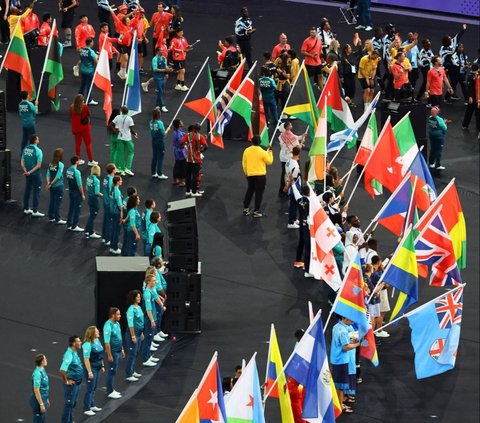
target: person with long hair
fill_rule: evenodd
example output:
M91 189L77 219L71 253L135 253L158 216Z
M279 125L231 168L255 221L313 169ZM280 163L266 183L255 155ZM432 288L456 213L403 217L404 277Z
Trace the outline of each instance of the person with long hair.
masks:
M151 273L147 274L145 282L147 283L143 293L143 297L144 307L147 318L145 319L144 330L144 341L142 349L142 364L146 367L153 367L157 365L156 360L151 360L152 354L156 349L152 344L153 339L157 326L156 322L157 320L155 303L157 302L164 306L155 288L156 282L155 268L155 273Z
M160 232L158 232L153 236L153 240L149 257L150 259L150 263L155 257L159 257L162 258L163 252L163 248L164 234Z
M118 159L119 144L118 135L119 132L115 125L113 121L120 113L120 109L114 108L108 120L107 128L107 132L109 136L110 152L110 162L117 165Z
M64 191L63 178L64 180L63 173L64 168L63 159L64 150L61 147L54 150L52 161L49 164L46 174L46 190L50 192L50 200L48 214L50 222L60 225L66 224L66 221L61 219L60 214L60 208L62 203Z
M100 166L96 165L91 168L91 175L88 176L86 182L86 187L88 202L90 213L85 230L85 234L87 238L94 239L99 239L102 237L94 232L94 222L98 214L99 210L99 198L104 196L100 190L100 179L99 179L101 172Z
M99 163L93 160L90 114L90 110L88 106L85 102L84 96L81 94L77 94L72 105L70 107L70 115L72 131L75 138L75 153L79 158L81 155L81 149L82 139L84 141L88 159L88 165L93 166ZM79 165L85 164L85 160L79 159Z
M140 203L140 197L135 194L129 197L127 201L126 212L127 213L124 224L126 228L122 250L121 252L122 256L135 256L136 251L137 247L137 242L140 238L141 217L137 207Z
M121 311L116 307L111 307L108 314L109 318L104 325L103 332L105 348L108 362L108 369L106 385L106 389L107 397L113 399L120 399L122 395L113 388L114 378L121 358L125 358L125 354L123 346L121 328L119 322L121 318Z
M144 328L144 314L140 305L142 300L142 296L140 290L131 290L127 296L127 304L129 307L126 313L128 326L125 335L125 339L127 351L126 380L130 382L136 382L141 375L134 370L135 362L142 342L144 338L143 332Z
M149 221L145 220L145 227L144 250L144 256L150 256L152 246L154 238L157 233L162 232L158 226L161 220L161 214L157 211L153 211L149 217Z
M33 415L33 423L42 423L46 421L46 416L47 410L50 405L49 398L49 378L45 369L48 363L47 358L44 354L37 354L35 357L35 364L36 366L32 374L32 388L33 390L30 396L29 403L32 409Z
M93 416L97 412L101 411L102 409L95 406L95 393L97 386L100 372L105 373L104 358L104 349L100 341L100 332L96 326L89 326L86 330L82 346L84 366L84 374L87 385L87 391L85 392L84 403L84 415Z
M152 150L151 173L153 179L160 179L164 180L169 178L163 174L163 163L165 152L165 128L163 123L161 120L161 114L160 110L157 106L152 113L152 119L149 124L150 131L152 142Z
M165 268L163 261L160 257L155 257L152 261L152 265L156 271L155 275L156 279L156 283L155 288L161 302L156 302L156 333L153 338L153 341L157 343L164 341L168 336L168 334L162 331L161 328L162 319L165 309L164 305L167 298L167 283L163 275Z
M120 186L122 185L123 181L120 176L114 176L112 180L112 185L109 192L111 224L110 253L116 255L120 255L121 251L118 247L118 243L120 228L120 222L123 221L123 202L122 195L120 190Z

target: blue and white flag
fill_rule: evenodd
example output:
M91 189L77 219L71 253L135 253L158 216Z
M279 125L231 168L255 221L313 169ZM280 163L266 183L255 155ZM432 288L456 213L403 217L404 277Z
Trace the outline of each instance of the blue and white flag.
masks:
M134 115L142 112L141 103L141 93L140 72L138 56L138 42L135 31L129 59L128 71L126 81L127 89L125 103L129 110L129 115Z

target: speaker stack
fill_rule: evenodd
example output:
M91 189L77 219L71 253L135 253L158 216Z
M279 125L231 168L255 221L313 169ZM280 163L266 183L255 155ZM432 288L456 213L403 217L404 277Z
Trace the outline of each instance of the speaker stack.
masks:
M192 198L168 203L167 213L168 229L168 272L165 276L167 283L167 293L168 297L166 313L163 318L162 326L165 332L174 332L197 333L201 332L201 271L198 252L198 234L195 199Z
M5 92L0 90L0 201L11 201L11 151L7 149L7 131L6 108Z

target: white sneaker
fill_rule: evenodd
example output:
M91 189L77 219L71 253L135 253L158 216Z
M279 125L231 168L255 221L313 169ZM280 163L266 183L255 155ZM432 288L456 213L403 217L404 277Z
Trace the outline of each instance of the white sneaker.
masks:
M191 193L193 192L189 191L185 193L185 196L190 196L193 194Z
M115 250L111 248L110 247L109 251L111 254L115 255L119 255L121 254L121 250L122 249L118 248Z
M118 399L122 397L122 396L119 392L115 391L111 391L113 392L111 393L106 397L113 399Z
M125 173L130 176L134 176L134 174L131 170L127 169L125 169Z
M78 65L74 65L72 69L73 69L73 74L75 77L79 77L80 75L80 69Z
M155 363L159 362L160 360L161 359L152 356L149 360Z
M75 226L77 227L70 229L74 232L83 232L84 230L84 229L78 226Z
M142 363L143 366L148 367L153 367L157 365L158 364L154 362L149 359L149 360L145 361L147 362Z
M126 78L126 74L123 68L121 68L121 69L117 74L117 75L120 79L125 80Z
M97 235L95 232L91 234L89 236L90 239L100 239L101 237L98 233Z
M164 341L164 339L159 333L157 334L153 337L153 340L156 342L160 342Z
M135 382L139 380L139 379L135 377L133 375L131 376L127 378L126 377L126 381L133 382Z
M98 162L93 160L92 161L88 161L87 165L91 167L99 164L98 163Z
M148 82L144 82L142 83L141 84L142 89L144 92L148 92L149 85Z
M151 345L156 348L160 347L159 346L159 343L152 341Z
M111 241L107 241L106 243L105 241L105 246L110 246L111 245Z
M389 337L390 335L389 333L384 330L383 330L379 332L378 331L378 335L381 337Z
M157 348L152 345L150 348L150 351L153 352L157 351L158 348Z
M289 229L298 229L299 227L300 226L296 223L292 223L294 224L288 224L287 227Z
M94 406L95 407L91 407L90 409L95 412L99 412L102 411L102 408Z
M189 89L189 87L185 85L182 85L181 88L182 91L188 91Z
M85 161L81 159L79 159L78 164L78 165L82 165L85 164Z
M168 113L168 109L164 106L161 107L161 112L166 113Z
M175 85L174 89L176 90L180 90L181 91L182 90L182 86L180 84L176 84L178 85Z
M62 225L66 224L66 221L61 219L57 221L54 223L57 225Z
M93 416L97 414L92 410L90 409L91 410L84 411L84 414L88 416Z
M91 105L98 105L98 102L92 99L91 99L88 104Z
M163 180L167 180L168 178L168 176L163 174L159 175L157 175L157 178Z
M194 197L200 197L203 195L199 192L197 192L193 193L192 191L191 196Z
M313 278L314 276L313 274L306 272L304 274L305 279L306 278Z
M367 26L365 29L365 31L371 31L373 28L371 26Z
M152 179L156 179L159 178L159 175L156 173L152 175Z
M32 212L31 216L34 217L43 217L46 215L38 211L35 212Z
M132 376L136 378L140 378L142 375L136 372L133 372Z
M55 223L55 219L49 219L50 224L51 223Z
M159 334L161 337L165 338L169 336L169 334L167 334L162 331L160 331Z
M33 214L33 210L31 209L24 209L24 214L28 215Z

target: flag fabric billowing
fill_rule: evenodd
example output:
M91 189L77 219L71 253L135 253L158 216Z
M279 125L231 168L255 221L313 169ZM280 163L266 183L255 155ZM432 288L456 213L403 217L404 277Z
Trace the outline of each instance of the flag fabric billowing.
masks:
M98 88L103 91L104 97L103 110L105 111L107 124L109 119L112 112L112 92L111 81L110 68L108 56L108 53L104 46L101 46L101 49L93 79L93 84Z
M280 376L278 381L270 393L270 397L279 398L279 401L281 413L281 423L294 423L294 419L292 409L289 392L287 388L287 382L285 374L283 372L283 364L279 348L274 325L272 324L271 329L269 347L269 355L267 359L267 374L265 391L269 391L279 375Z
M421 231L431 219L434 213L438 211L441 205L440 216L451 239L459 270L466 268L466 224L462 208L453 179L442 192L436 200L424 214L420 219L416 227Z
M313 141L315 134L315 130L317 126L317 122L320 114L317 108L313 91L304 63L302 63L297 79L291 90L290 97L288 100L288 104L285 106L284 113L290 115L294 116L306 123L309 127L309 133Z
M418 262L427 265L431 265L431 270L430 285L435 286L457 285L462 282L455 257L452 242L446 230L438 211L429 224L424 228L415 241L415 249Z
M318 120L314 138L308 154L313 165L310 168L312 172L311 179L310 178L310 171L309 174L309 181L320 181L325 179L325 169L326 151L327 129L326 112L324 108Z
M411 330L411 341L415 354L415 369L417 378L420 379L438 375L454 368L460 336L463 304L463 285L456 290L452 290L436 301L420 307L408 316L409 323Z
M418 297L418 267L414 245L414 233L410 227L406 232L396 249L392 258L386 268L380 280L394 287L399 291L397 302L392 312L390 319L391 320L404 313L406 308L417 301Z
M176 423L196 423L200 422L198 402L197 394L195 391L194 393L180 415L176 421Z
M56 25L56 21L54 20L52 27L51 35L47 52L47 59L45 63L45 67L43 71L50 74L48 84L48 95L50 98L53 106L56 111L59 111L60 103L58 98L57 87L64 78L62 63L62 59L61 59L63 47L58 40L58 31Z
M131 52L130 52L127 76L126 80L127 88L125 104L129 110L129 115L134 115L142 112L141 102L141 90L140 71L138 55L138 40L135 31L132 41Z
M258 78L256 78L255 85L253 100L252 105L252 115L251 122L252 122L250 131L252 134L260 137L260 146L267 148L269 145L269 138L268 129L264 106L263 100L260 88L258 82Z
M371 362L376 368L379 364L378 353L377 354L376 343L371 324L369 322L369 329L367 333L361 341L360 343L359 352L361 356L371 361Z
M400 154L402 158L402 166L403 164L402 174L405 174L410 166L419 150L413 128L411 124L409 113L407 113L401 120L397 122L393 128L393 130Z
M311 423L323 422L328 423L334 423L336 417L341 414L341 408L330 371L327 358L327 352L323 330L320 311L315 317L296 347L288 361L284 373L305 387L306 391L303 407L302 419Z
M364 284L359 254L357 251L355 258L345 274L341 290L337 293L337 300L334 305L333 310L336 314L349 319L353 321L358 328L359 336L361 339L365 336L369 328L363 288Z
M336 228L322 207L319 200L311 188L310 190L309 201L309 225L311 241L311 257L309 273L313 274L316 279L324 280L334 291L338 291L342 284L340 273L335 260L332 249L339 242L341 242L341 237Z
M417 183L415 191L415 196L417 207L424 211L428 209L433 201L437 198L437 194L434 182L427 164L421 152L418 150L408 170L412 175L412 180L416 175L417 179Z
M226 410L228 423L265 423L260 387L255 357L255 353L243 370L241 375L235 384L230 394L226 400Z
M15 27L13 34L10 34L11 40L3 62L3 67L12 71L19 73L21 77L21 90L26 91L31 99L36 99L36 89L29 58L21 26L19 19Z
M233 99L230 104L230 109L242 117L249 128L251 128L252 116L252 109L255 86L254 82L251 78L247 77L243 82L241 86L237 91L236 95Z
M347 103L342 96L340 86L337 66L334 66L331 71L323 89L317 104L319 110L323 111L326 101L327 107L327 120L330 124L332 131L337 132L347 128L351 128L354 124L353 118L351 112Z
M301 191L302 185L301 175L299 175L295 181L291 186L289 190L288 194L293 194L296 202L297 201L302 197Z

